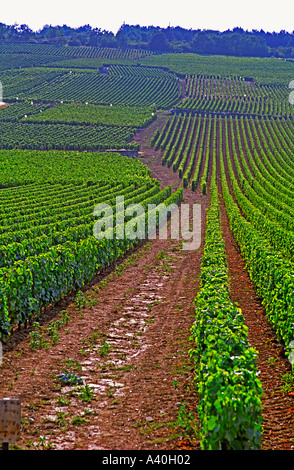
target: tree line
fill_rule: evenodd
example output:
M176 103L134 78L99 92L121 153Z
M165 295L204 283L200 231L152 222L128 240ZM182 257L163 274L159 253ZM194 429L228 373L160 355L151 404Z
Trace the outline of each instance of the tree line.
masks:
M125 48L137 48L163 52L176 52L240 56L294 58L294 31L290 32L283 30L279 32L266 32L262 30L255 30L249 31L238 27L224 31L196 29L186 29L179 26L163 28L152 26L129 25L123 24L115 34L111 31L104 30L86 25L75 28L66 25L58 26L46 25L38 31L34 31L26 24L7 25L0 22L0 42L34 42L60 45Z

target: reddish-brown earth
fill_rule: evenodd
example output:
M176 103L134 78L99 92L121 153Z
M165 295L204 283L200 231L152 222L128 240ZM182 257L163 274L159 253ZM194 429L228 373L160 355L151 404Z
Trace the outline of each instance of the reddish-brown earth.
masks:
M40 318L40 331L44 336L45 347L33 350L30 343L32 327L15 332L4 349L3 365L0 370L0 397L21 398L22 418L20 438L15 447L23 449L142 450L186 449L199 450L199 440L193 429L197 431L197 396L193 381L193 365L189 357L189 349L193 346L189 340L191 326L194 320L193 302L198 290L205 229L205 214L210 197L184 190L184 203L202 203L202 246L196 251L182 250L182 240L153 240L142 245L118 265L98 274L91 284L83 289L83 296L87 301L85 305L77 305L74 293L58 305L46 311ZM235 242L230 232L223 204L221 212L230 273L230 286L232 299L240 304L249 330L250 343L259 351L259 369L263 387L264 431L262 449L294 449L294 396L281 392L281 376L291 370L266 319L260 300L256 295ZM142 159L164 186L169 184L175 189L181 185L176 173L161 165L160 154L149 148L150 137L156 128L163 125L166 115L162 114L146 129L137 134L135 138L141 143ZM68 322L58 330L58 341L54 345L46 327L61 318L64 310L69 314ZM70 370L83 379L83 385L62 385L57 375ZM187 415L194 418L190 427L183 426Z

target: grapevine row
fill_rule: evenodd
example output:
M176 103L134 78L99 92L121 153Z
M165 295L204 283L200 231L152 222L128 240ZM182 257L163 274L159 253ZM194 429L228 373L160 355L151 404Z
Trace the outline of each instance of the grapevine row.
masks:
M256 352L248 342L247 331L242 313L238 307L232 303L229 293L229 286L225 247L221 229L218 189L216 182L216 157L214 154L210 206L207 213L207 221L204 250L201 269L201 285L195 300L195 321L191 329L194 348L189 352L195 363L196 380L199 397L198 414L200 419L201 431L201 440L200 444L202 450L232 450L259 449L262 431L261 384L257 376Z
M232 233L240 248L242 256L246 263L249 274L255 286L257 294L263 299L263 303L265 307L269 321L272 325L277 335L278 339L284 341L287 349L289 344L294 338L294 309L293 300L294 268L293 263L285 258L278 250L274 248L264 235L262 229L261 224L254 225L242 215L236 201L233 196L237 197L238 193L234 175L230 170L230 180L232 185L232 194L230 190L226 174L225 163L225 158L222 151L220 155L221 175L223 194ZM229 157L226 160L229 164Z

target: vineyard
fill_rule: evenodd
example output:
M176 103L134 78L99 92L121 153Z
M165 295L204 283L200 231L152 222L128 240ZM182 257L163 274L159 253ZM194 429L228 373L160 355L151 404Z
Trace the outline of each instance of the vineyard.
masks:
M279 178L283 175L290 183L292 170L291 163L292 142L294 129L292 120L287 121L284 119L278 120L268 116L260 119L249 116L233 117L214 117L210 114L200 115L185 114L180 116L176 114L168 118L162 131L157 128L151 139L153 149L160 152L162 165L166 165L180 176L184 188L189 187L195 192L200 186L202 194L206 193L209 182L209 169L216 150L217 140L219 140L220 130L225 122L227 136L230 135L230 140L234 149L234 155L240 157L244 160L244 152L255 169L257 168L255 158L259 158L260 153L274 169ZM274 176L271 176L271 167L264 167L259 159L259 170L254 173L255 178L259 180L261 174L267 173L269 179L274 180ZM243 170L247 173L246 178L250 174L248 162ZM269 185L264 179L263 184ZM222 141L219 147L222 148ZM276 180L275 185L279 184ZM288 170L290 174L286 175Z
M20 448L38 448L48 442L55 448L108 448L125 449L134 441L134 448L157 449L228 450L294 449L294 388L293 365L291 361L294 337L294 184L294 137L293 106L289 101L289 81L294 78L294 64L289 61L160 53L141 50L28 44L1 44L0 55L7 58L1 76L5 106L0 109L0 337L4 347L4 359L0 371L0 394L19 393L26 404ZM179 239L143 240L136 231L142 222L145 230L160 207L182 207L201 204L201 247L193 252L182 250ZM135 210L134 237L111 236L105 221L105 238L95 238L96 204L107 204L116 220L130 221L117 203L118 197ZM60 384L68 375L86 383L88 409L81 414L75 380ZM69 421L73 415L79 419L79 433ZM61 375L61 360L71 366ZM142 214L136 213L138 205L146 211ZM31 363L38 372L33 375Z
M197 112L238 114L264 116L262 115L283 116L292 116L293 109L288 100L288 89L287 84L283 85L260 85L253 82L240 79L235 77L226 79L215 77L187 77L187 89L186 93L187 97L177 108Z

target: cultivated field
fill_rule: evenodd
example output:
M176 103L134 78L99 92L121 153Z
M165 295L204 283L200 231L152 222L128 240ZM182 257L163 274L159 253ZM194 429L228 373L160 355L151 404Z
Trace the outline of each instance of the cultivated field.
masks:
M294 227L294 138L293 107L289 101L289 81L294 78L294 63L272 59L229 58L188 54L154 54L144 51L2 43L0 47L4 107L0 111L0 336L4 350L0 373L0 397L21 397L22 404L21 437L13 447L23 449L70 449L277 450L292 450L294 445L294 378L290 355L294 339L294 269L293 265ZM193 250L183 250L184 235L167 238L139 236L138 226L147 228L151 216L146 209L178 205L180 217L185 203L190 209L190 231L195 223L191 208L201 205L201 220L197 220L201 245ZM116 200L122 197L126 206L138 204L146 211L135 219L133 239L126 235L97 239L93 233L97 204L107 204L115 221L125 216ZM131 224L130 215L122 220L125 228ZM108 218L102 228L109 231Z

